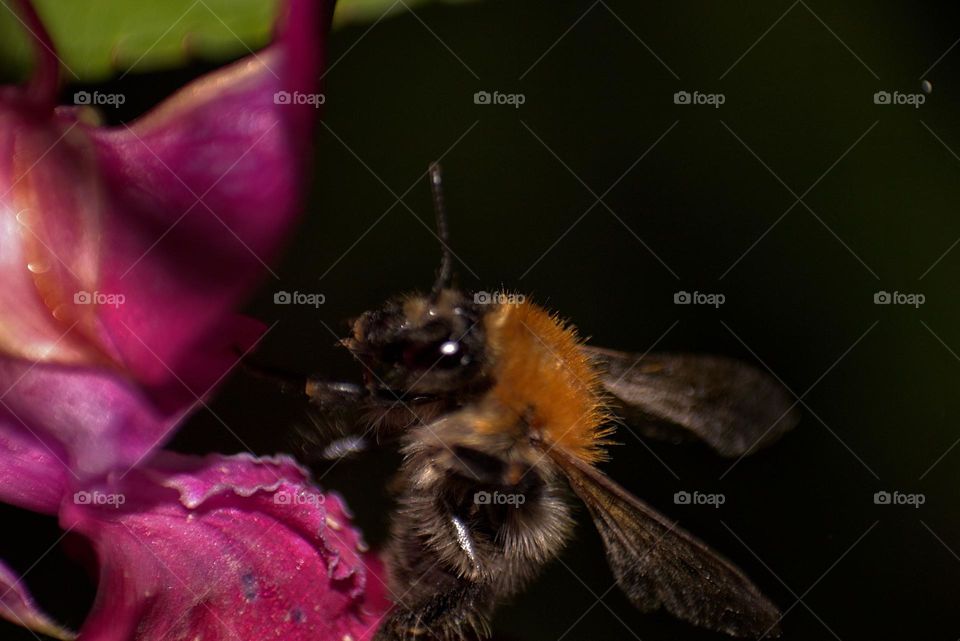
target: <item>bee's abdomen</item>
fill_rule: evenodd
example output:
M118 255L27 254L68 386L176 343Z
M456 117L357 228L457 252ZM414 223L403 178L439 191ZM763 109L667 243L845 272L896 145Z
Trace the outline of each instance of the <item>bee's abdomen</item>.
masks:
M568 509L556 480L532 466L516 484L503 484L500 474L506 466L487 453L461 448L424 447L410 451L400 470L402 494L391 528L393 534L388 552L391 591L402 596L389 620L401 626L407 621L425 621L431 628L484 629L488 617L497 601L510 596L538 574L543 565L560 551L573 528ZM472 462L453 469L447 464L452 455ZM403 614L418 613L419 619Z

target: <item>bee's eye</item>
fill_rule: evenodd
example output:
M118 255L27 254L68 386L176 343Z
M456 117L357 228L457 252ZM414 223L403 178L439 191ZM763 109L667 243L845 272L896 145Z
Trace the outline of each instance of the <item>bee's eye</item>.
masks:
M402 362L405 367L415 370L425 370L433 368L440 369L452 369L458 367L467 362L467 358L463 351L462 344L454 339L434 342L409 344L405 347L402 354Z

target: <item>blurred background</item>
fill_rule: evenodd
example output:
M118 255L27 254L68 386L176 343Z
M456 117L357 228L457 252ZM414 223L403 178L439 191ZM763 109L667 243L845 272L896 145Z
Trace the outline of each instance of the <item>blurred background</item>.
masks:
M359 381L360 369L336 343L351 318L400 292L429 287L440 257L425 172L429 161L442 158L460 284L473 290L516 290L570 319L594 344L632 351L689 351L731 355L773 372L799 399L802 424L777 444L742 461L720 459L703 447L646 442L624 429L606 470L613 478L738 564L784 610L783 639L956 639L960 634L955 585L960 574L960 428L960 306L956 286L960 257L960 125L956 79L960 70L960 11L941 4L806 0L745 3L516 0L415 3L343 2L333 34L308 207L299 234L246 311L273 326L257 355L261 363ZM118 16L105 1L71 4L70 28L52 28L57 45L76 59L79 79L64 87L64 103L78 90L123 93L126 102L103 110L110 124L131 121L193 77L266 43L274 4L209 2L232 38L196 4L154 2L144 22ZM663 615L637 613L615 587L598 538L582 509L576 540L527 592L497 611L497 638L543 640L721 638ZM183 452L303 452L296 428L309 423L304 407L263 382L237 373L210 405L179 432L170 446ZM95 591L71 554L69 537L32 565L61 535L54 520L3 506L3 553L50 613L77 628ZM386 450L313 470L321 486L344 494L369 542L383 543L392 499L385 488L398 457ZM278 290L324 294L323 306L274 305ZM14 35L4 41L5 78L24 76L21 54ZM678 491L724 494L722 507L674 504ZM723 294L723 305L674 304L676 293ZM922 497L922 506L876 504L876 492ZM191 10L138 65L136 59L188 6ZM29 639L33 635L2 623L2 638ZM118 55L97 57L105 43L125 43ZM56 2L37 3L46 21L56 13Z

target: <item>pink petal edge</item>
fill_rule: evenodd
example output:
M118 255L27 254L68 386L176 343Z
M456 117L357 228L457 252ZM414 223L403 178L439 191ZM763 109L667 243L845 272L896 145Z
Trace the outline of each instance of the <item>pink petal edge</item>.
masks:
M290 641L333 641L370 639L387 607L379 563L367 550L338 497L322 493L310 483L303 469L287 457L258 459L248 455L190 457L165 452L115 485L92 488L62 509L60 524L91 539L100 561L100 586L93 610L77 637L81 641L158 641L171 638L236 639L280 638Z

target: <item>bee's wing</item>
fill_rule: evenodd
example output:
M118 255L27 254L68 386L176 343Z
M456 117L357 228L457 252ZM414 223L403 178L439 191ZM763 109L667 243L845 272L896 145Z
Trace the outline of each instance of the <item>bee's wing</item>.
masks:
M662 606L673 615L696 625L733 635L757 638L763 635L778 636L780 615L777 607L767 600L740 570L690 534L681 529L621 487L597 469L555 447L546 452L564 472L573 490L587 506L605 545L607 558L618 584L635 606L644 611L654 610Z
M624 419L647 435L673 441L687 440L692 436L704 442L724 456L738 456L769 444L794 427L799 419L799 413L789 393L769 375L736 360L716 356L677 354L657 354L639 355L586 346L585 351L601 369L603 386L614 399L614 410Z

